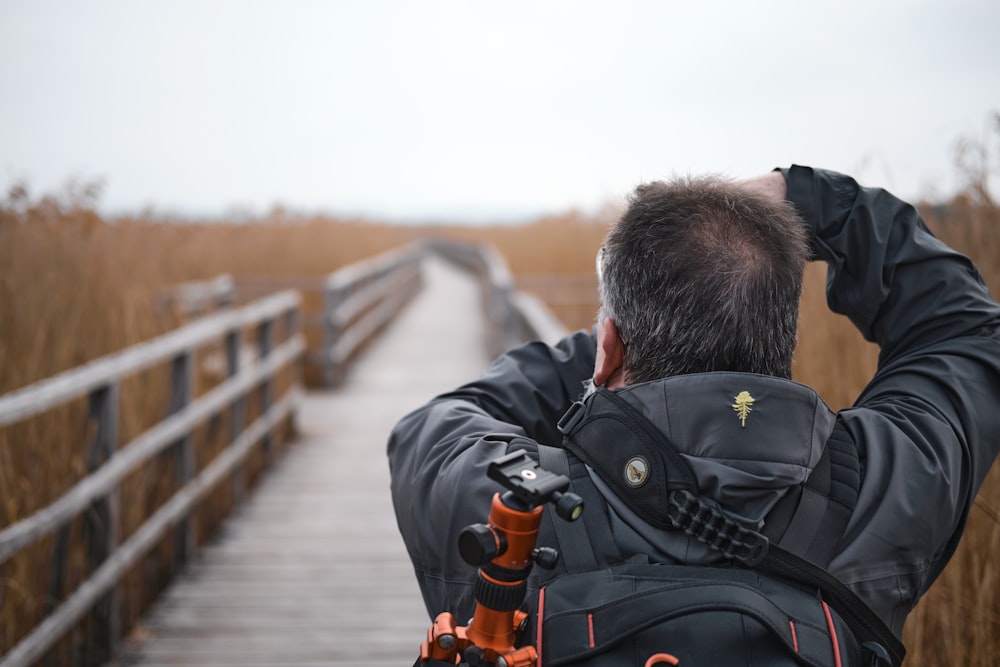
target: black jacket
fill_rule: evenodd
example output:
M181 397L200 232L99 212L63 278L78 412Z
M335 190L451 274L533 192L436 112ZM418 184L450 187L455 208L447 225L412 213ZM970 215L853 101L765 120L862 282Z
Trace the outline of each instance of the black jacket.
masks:
M767 521L767 512L789 487L802 482L816 462L837 419L859 446L863 474L858 503L829 570L858 594L899 635L907 614L941 571L955 549L973 499L1000 447L1000 310L971 261L934 238L912 207L880 189L860 188L853 179L836 173L795 166L785 171L789 197L811 229L814 258L828 262L828 302L832 310L848 316L866 338L880 344L879 368L852 408L834 414L811 389L790 381L729 373L680 376L623 388L618 392L668 434L693 467L701 490L753 525ZM473 569L462 562L455 546L459 531L468 524L484 521L496 484L486 478L486 464L511 449L534 441L557 446L562 438L555 425L592 376L596 345L591 335L579 331L552 347L533 342L498 358L482 378L436 399L402 419L390 437L388 451L397 519L431 617L447 609L463 620L471 616ZM636 552L688 562L710 558L681 535L653 528L633 514L606 488L614 537L625 558ZM735 428L734 397L746 388L755 400L746 428Z

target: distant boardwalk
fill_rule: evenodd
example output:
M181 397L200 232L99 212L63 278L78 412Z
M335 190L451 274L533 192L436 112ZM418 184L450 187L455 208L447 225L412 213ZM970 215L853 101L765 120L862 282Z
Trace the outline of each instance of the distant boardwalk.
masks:
M486 365L486 331L477 285L471 277L435 259L424 260L425 288L351 369L342 389L308 394L298 416L301 437L264 479L259 489L223 528L219 538L198 555L186 575L177 581L144 619L141 634L149 639L126 649L118 662L124 665L198 665L205 666L268 665L296 667L327 665L389 666L412 665L429 622L392 513L385 450L386 438L396 420L434 395L475 377Z

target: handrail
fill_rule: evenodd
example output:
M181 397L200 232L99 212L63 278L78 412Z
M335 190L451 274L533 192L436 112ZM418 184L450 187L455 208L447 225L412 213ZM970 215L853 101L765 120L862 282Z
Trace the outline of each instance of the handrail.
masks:
M0 564L44 536L67 531L74 518L85 511L98 514L101 530L92 531L87 542L94 559L88 578L0 660L0 667L26 667L41 657L102 599L109 599L107 616L99 625L100 641L111 648L120 640L118 588L122 576L171 529L178 530L175 560L182 563L194 550L194 533L189 517L196 503L238 467L260 440L268 448L273 429L294 411L300 391L294 382L281 396L275 396L275 375L297 363L306 345L298 330L300 298L296 292L281 292L239 308L211 315L172 332L34 384L0 398L0 427L22 421L85 395L89 396L90 416L98 423L91 458L96 467L54 502L0 531ZM127 475L169 447L177 448L181 487L124 542L120 544L117 523L120 486ZM125 445L118 447L118 388L122 379L165 361L171 365L170 415ZM226 450L197 472L192 436L195 427L234 405L237 430ZM230 376L200 398L193 399L195 350L222 341L225 346ZM259 361L243 369L240 365L243 329L257 327ZM253 390L260 393L260 414L249 427L242 424L246 398ZM274 326L281 321L287 333L282 344L274 345Z
M31 516L0 530L0 565L22 548L52 532L96 499L110 493L126 475L189 432L192 424L200 423L220 412L238 397L244 395L258 384L295 360L305 348L299 335L276 349L258 366L242 370L198 400L160 422L112 455L101 468L82 480L60 498Z
M266 293L276 289L292 288L308 296L319 295L322 305L314 311L304 313L301 322L307 332L308 348L305 359L310 371L317 371L307 379L331 388L342 382L347 365L365 343L391 320L423 284L419 261L427 254L422 243L415 242L345 266L324 276L241 276L237 278L237 289L241 294ZM306 298L305 303L313 303L312 299Z
M401 310L422 284L420 265L422 259L432 254L441 256L476 274L482 286L485 307L490 324L488 351L492 356L524 341L538 339L554 343L566 334L566 329L544 304L535 297L518 291L505 261L494 247L441 239L429 239L392 249L381 254L346 266L321 278L287 277L269 277L243 278L238 281L239 291L265 290L282 285L305 291L323 291L322 312L317 316L306 315L303 320L305 326L318 325L322 331L321 340L310 346L306 356L307 361L319 367L323 386L332 387L342 383L347 365L365 344Z
M427 252L422 243L412 243L347 266L328 275L324 281L323 346L317 358L322 366L324 383L327 387L337 385L342 381L345 364L359 350L361 346L388 323L402 308L422 284L420 261Z
M568 331L562 321L558 318L544 301L536 295L525 292L515 291L511 297L513 301L512 310L521 321L520 327L522 331L529 332L528 338L542 340L553 345L567 335Z
M257 301L237 310L223 312L195 322L179 329L86 364L0 397L0 426L4 426L45 411L55 406L88 393L97 388L144 369L191 348L201 341L220 337L228 332L244 328L254 323L275 318L278 314L298 308L300 298L295 292L281 292Z
M491 355L497 355L515 345L530 340L542 340L553 344L567 334L565 327L540 300L517 290L509 269L499 252L492 246L458 242L441 239L426 241L427 248L477 274L482 285L484 296L484 303L491 326L489 346Z
M165 292L161 297L161 303L174 309L181 314L191 316L204 314L217 309L233 305L236 301L236 287L234 279L228 274L223 274L208 280L184 282L174 286Z

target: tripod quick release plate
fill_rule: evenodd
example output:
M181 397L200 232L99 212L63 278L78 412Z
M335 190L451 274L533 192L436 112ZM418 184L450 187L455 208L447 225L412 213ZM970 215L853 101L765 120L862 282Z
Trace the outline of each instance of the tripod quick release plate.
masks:
M487 473L488 477L498 482L511 492L516 499L525 505L525 509L533 508L551 501L556 507L557 513L565 520L576 520L583 511L583 500L575 494L566 492L570 484L569 478L556 474L544 469L523 450L517 450L489 463Z

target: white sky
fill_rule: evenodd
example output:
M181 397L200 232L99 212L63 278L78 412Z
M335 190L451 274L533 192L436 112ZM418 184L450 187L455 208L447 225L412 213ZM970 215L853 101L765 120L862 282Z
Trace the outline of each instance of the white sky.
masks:
M694 1L566 0L348 0L270 2L243 0L109 1L0 0L0 187L25 178L35 193L57 190L68 178L106 180L101 206L108 212L149 207L192 214L219 214L237 207L263 212L278 201L293 209L365 214L382 219L494 219L617 202L638 183L679 173L712 171L740 177L795 162L850 172L869 184L888 186L903 197L952 192L956 179L951 147L961 135L998 144L991 117L1000 110L1000 2L993 0Z

